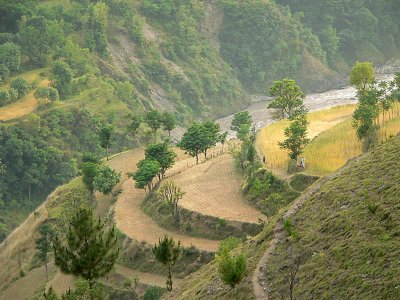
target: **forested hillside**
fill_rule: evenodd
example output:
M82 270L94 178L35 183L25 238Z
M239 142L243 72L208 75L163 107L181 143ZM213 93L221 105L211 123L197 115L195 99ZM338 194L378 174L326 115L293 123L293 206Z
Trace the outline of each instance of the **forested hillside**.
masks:
M266 93L274 80L287 76L297 79L306 90L322 89L335 78L346 73L355 60L372 60L380 64L399 55L400 39L399 5L397 1L324 1L198 0L45 0L0 0L0 239L4 238L54 187L77 175L82 154L87 151L104 155L98 136L101 129L110 125L114 128L110 153L137 146L151 138L151 129L144 124L134 130L137 119L152 108L173 112L179 124L184 125L196 119L217 117L237 111L249 103L251 93Z

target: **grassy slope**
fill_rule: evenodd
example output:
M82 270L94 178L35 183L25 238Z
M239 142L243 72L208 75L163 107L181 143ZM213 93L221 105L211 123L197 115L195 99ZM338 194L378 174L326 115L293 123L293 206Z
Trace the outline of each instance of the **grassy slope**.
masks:
M399 136L377 147L361 159L353 163L337 177L324 184L318 192L310 198L292 218L299 239L290 239L291 248L305 254L304 262L300 267L298 275L299 281L295 288L295 297L303 299L342 299L346 298L369 299L399 299L400 261L400 178L399 174L400 164L398 153L400 149L400 138ZM271 288L270 299L280 299L280 290L288 291L276 269L287 263L289 247L287 242L280 242L267 265L267 281ZM368 205L378 208L375 213L371 212Z

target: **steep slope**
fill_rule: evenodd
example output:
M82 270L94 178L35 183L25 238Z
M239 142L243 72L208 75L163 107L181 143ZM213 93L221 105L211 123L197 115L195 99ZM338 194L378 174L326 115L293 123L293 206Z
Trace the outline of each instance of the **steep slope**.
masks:
M398 286L399 278L399 262L400 236L399 232L400 208L400 179L398 171L400 166L397 156L400 146L400 135L379 146L370 152L351 161L336 173L318 181L308 189L285 211L281 212L269 222L263 232L234 251L244 253L247 258L247 272L245 278L239 285L232 289L224 285L218 277L218 269L215 261L186 278L174 292L165 298L170 299L254 299L253 284L259 286L258 293L268 291L268 295L258 295L260 299L279 299L288 297L288 285L282 274L287 275L294 265L293 261L300 255L301 261L294 285L294 294L295 298L314 299L356 298L365 299L398 299L400 295ZM289 237L280 218L291 219L292 226L284 225L294 233Z
M295 285L294 294L300 298L333 299L331 298L396 299L400 297L399 284L400 256L400 185L398 152L400 148L400 135L382 145L378 146L362 158L355 161L321 187L319 191L310 197L299 211L291 217L296 237L285 238L280 241L266 264L266 282L269 288L270 299L280 299L282 293L286 295L288 288L278 270L285 272L284 266L290 266L295 256L301 254L301 262L298 274L298 281Z

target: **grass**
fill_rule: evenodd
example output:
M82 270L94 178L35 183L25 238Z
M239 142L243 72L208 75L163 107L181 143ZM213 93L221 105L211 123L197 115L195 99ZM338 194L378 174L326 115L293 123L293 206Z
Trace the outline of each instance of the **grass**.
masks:
M400 148L400 135L376 147L368 154L350 163L349 167L330 179L304 203L303 207L290 218L297 234L297 238L282 238L267 264L266 276L270 292L270 299L278 299L287 297L287 285L278 270L290 264L292 253L302 253L302 261L298 273L298 280L294 292L295 299L400 299L399 273L400 267L400 207L399 203L400 185L398 152Z
M357 138L355 129L352 126L352 120L351 115L355 107L353 104L347 106L342 106L309 114L309 138L313 140L306 146L302 155L306 161L306 174L322 176L332 173L344 165L348 160L362 154L362 144ZM286 150L280 149L278 143L284 139L283 131L288 123L287 119L273 124L263 129L259 134L257 141L257 147L267 159L266 167L281 175L286 175L287 164L289 160ZM387 121L381 128L378 134L381 140L386 140L390 135L394 135L400 132L400 117L396 117Z
M0 121L8 121L21 118L38 109L39 105L38 101L34 98L34 91L31 92L19 99L17 101L3 107L0 107ZM42 77L41 73L47 69L37 69L18 75L17 77L22 77L30 83L38 81L39 85L44 87L49 85L49 81ZM7 89L10 87L10 83L15 77L13 77L0 87L2 89Z

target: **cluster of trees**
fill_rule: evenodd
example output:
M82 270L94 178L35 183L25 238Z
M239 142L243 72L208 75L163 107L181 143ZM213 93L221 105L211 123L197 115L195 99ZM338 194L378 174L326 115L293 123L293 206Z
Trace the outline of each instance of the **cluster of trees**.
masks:
M302 152L304 147L309 141L307 137L307 128L308 124L307 117L307 111L304 105L305 94L304 93L294 80L293 80L287 78L274 82L270 89L270 94L275 98L268 106L268 107L276 110L275 118L282 119L288 118L290 121L290 125L284 130L285 140L279 144L280 147L289 151L288 155L295 165L298 157Z
M0 84L4 82L9 76L9 75L18 71L20 67L21 59L21 53L18 45L8 41L0 44Z
M357 108L353 114L353 125L356 129L358 138L364 143L364 148L367 149L377 141L377 130L387 122L394 114L394 110L400 100L400 73L396 74L394 80L390 82L378 82L375 77L374 65L370 62L357 62L352 69L350 76L350 84L356 87L359 103Z
M226 142L227 133L220 134L220 125L213 121L204 121L202 122L194 122L188 129L184 134L181 140L177 145L177 146L191 156L196 158L196 162L198 163L200 154L203 153L205 158L207 158L207 151L211 148L215 146L219 142L223 144Z
M31 91L32 87L24 78L20 77L18 77L11 82L9 90L0 90L0 107L8 104L19 99L27 94Z
M175 152L172 150L170 145L168 141L160 143L148 145L145 150L145 158L137 163L138 170L134 173L130 173L129 176L135 180L135 186L138 188L147 190L151 192L153 188L153 182L155 177L158 177L159 181L164 178L166 171L173 166L176 156Z

